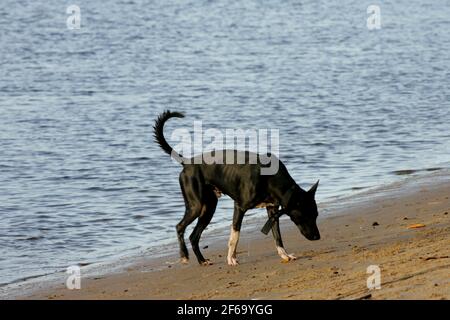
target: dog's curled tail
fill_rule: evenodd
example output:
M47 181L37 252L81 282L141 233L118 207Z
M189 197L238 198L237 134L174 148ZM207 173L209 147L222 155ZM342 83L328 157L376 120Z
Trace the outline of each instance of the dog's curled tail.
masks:
M184 157L175 151L173 149L168 143L165 138L163 132L165 122L171 118L175 117L180 118L184 118L184 114L179 112L171 112L170 110L166 110L161 114L157 118L153 127L154 135L155 140L164 151L171 156L183 165Z

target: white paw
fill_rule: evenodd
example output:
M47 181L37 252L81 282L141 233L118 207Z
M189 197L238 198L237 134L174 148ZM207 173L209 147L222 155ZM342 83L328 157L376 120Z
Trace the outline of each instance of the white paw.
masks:
M292 254L288 254L288 256L290 259L291 260L295 260L298 258L296 256Z
M292 260L296 260L297 258L296 256L292 254L288 254L283 247L277 247L277 251L279 255L283 260L287 262Z
M290 259L288 255L286 254L280 254L281 259L286 262L290 261Z
M189 263L189 259L185 257L184 257L180 259L180 262L183 264L188 264Z
M239 265L238 260L234 257L228 257L227 262L229 263L227 264L231 266L235 266Z
M290 261L295 260L298 258L292 254L283 254L279 256L283 259L283 260L287 262Z

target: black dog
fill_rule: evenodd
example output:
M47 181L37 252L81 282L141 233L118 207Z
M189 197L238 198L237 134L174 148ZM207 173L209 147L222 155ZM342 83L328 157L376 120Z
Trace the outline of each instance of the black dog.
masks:
M275 156L268 154L272 161L279 161L278 171L272 175L261 175L261 169L267 166L260 156L253 153L233 150L213 151L191 158L186 158L175 152L167 142L163 134L163 128L166 121L173 117L183 118L183 113L166 111L157 118L154 127L154 134L156 141L165 152L177 159L184 166L179 178L180 184L185 203L186 209L183 219L176 226L182 262L188 262L188 251L185 244L184 233L187 226L198 218L197 224L190 237L193 250L200 264L212 264L204 258L199 248L199 240L203 231L210 222L215 211L220 192L230 196L234 201L234 212L230 238L228 244L228 252L227 261L229 265L237 265L236 250L242 221L246 211L256 207L266 207L268 212L269 220L264 229L271 228L276 243L278 254L285 260L296 259L293 255L288 254L284 248L281 238L278 217L283 213L287 214L297 226L302 234L309 240L319 240L320 236L316 223L318 213L315 198L315 193L318 186L318 182L308 191L301 189L289 174L286 168ZM211 163L210 159L215 156L217 152L225 152L225 161L218 163ZM227 157L237 158L244 157L246 161L242 164L230 163L226 161ZM251 164L248 160L252 157L256 157L256 163Z

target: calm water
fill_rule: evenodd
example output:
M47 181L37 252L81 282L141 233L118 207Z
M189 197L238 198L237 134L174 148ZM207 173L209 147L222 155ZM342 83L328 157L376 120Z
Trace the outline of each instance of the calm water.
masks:
M191 128L193 119L201 119L205 128L280 128L281 158L300 185L306 188L320 177L319 201L349 193L361 188L377 186L400 178L394 171L449 166L450 154L450 1L382 1L382 30L369 31L366 26L368 1L242 1L235 3L220 1L75 1L81 8L81 30L67 30L66 2L3 0L0 12L0 283L4 284L27 277L54 272L75 263L97 262L136 249L148 248L175 239L174 226L184 211L178 180L180 166L172 162L152 141L151 125L157 114L166 108L187 112L187 119L172 120L166 128L166 135L179 126ZM211 228L228 225L231 219L232 201L225 199L220 202ZM264 217L264 210L252 213Z

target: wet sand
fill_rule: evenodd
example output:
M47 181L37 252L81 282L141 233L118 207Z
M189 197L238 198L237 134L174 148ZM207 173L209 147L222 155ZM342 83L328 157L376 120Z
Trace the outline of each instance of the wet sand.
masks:
M325 204L319 206L336 213L329 216L321 217L318 223L322 239L314 242L307 241L287 219L281 221L283 238L287 251L296 255L298 260L285 263L277 255L271 234L266 236L256 230L242 233L238 250L239 266L231 267L226 264L226 241L210 245L202 253L215 264L208 266L199 266L193 258L188 266L177 263L176 250L170 257L142 261L122 272L98 277L82 278L82 288L78 290L67 290L63 283L19 298L32 299L362 299L450 299L450 173L444 170L430 174L425 178L410 177L406 181L356 195L339 203L332 209ZM368 290L367 285L367 267L375 264L381 269L381 289ZM200 243L203 247L208 244L207 233ZM407 228L414 224L424 224L419 228ZM223 230L225 237L229 230ZM261 219L259 228L265 221Z

